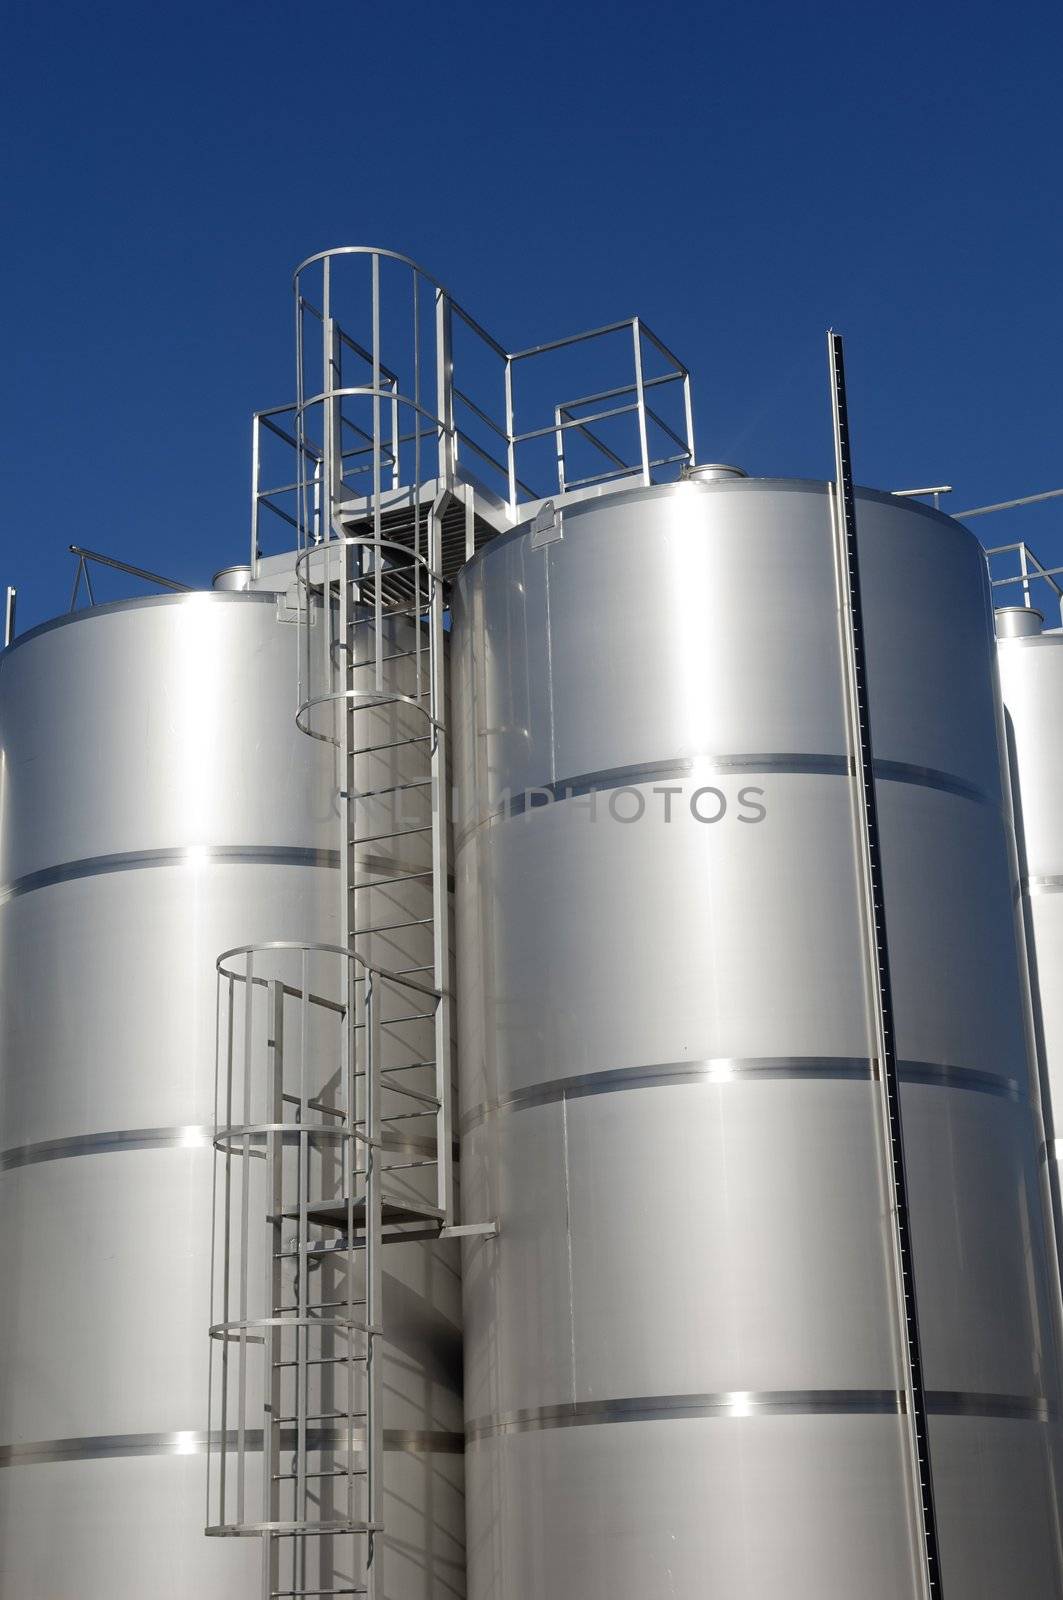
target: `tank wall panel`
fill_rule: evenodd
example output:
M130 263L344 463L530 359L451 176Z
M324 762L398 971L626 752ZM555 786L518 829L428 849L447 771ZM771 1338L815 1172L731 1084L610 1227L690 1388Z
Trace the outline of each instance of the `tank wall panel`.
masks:
M469 1477L469 1595L625 1599L712 1587L732 1597L915 1596L899 1415L901 1375L862 933L827 493L823 486L734 481L619 494L564 512L562 538L536 550L519 530L480 553L459 580L452 645L459 796L456 863L463 1190L468 1215L498 1216L499 1238L467 1246L464 1279ZM948 518L861 492L858 522L897 1041L928 1399L941 1458L944 1586L964 1595L1061 1594L1048 1414L1058 1401L1045 1246L1037 1205L1037 1154L1000 757L987 586L979 546Z
M101 1600L154 1594L238 1600L261 1593L259 1541L204 1538L215 1092L216 956L227 947L271 939L335 940L338 921L338 841L332 749L296 731L297 630L272 597L197 595L98 609L25 637L0 659L0 1063L0 1347L0 1591L27 1600ZM388 1553L385 1600L425 1600L462 1592L461 1307L458 1247L411 1244L387 1252L384 1288ZM260 1455L250 1456L251 1495L259 1495ZM251 1282L262 1272L262 1252L253 1252Z

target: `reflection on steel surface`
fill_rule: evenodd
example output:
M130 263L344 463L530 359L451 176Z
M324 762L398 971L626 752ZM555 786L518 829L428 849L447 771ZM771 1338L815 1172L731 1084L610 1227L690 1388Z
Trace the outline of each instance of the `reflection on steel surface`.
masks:
M802 1080L806 1081L873 1080L872 1063L869 1058L804 1058L792 1057L741 1059L725 1058L674 1062L576 1075L543 1082L471 1108L461 1119L460 1131L464 1134L493 1115L583 1097L645 1088L695 1084L716 1085L739 1081ZM977 1070L910 1061L899 1062L900 1078L905 1082L961 1088L1017 1101L1024 1097L1018 1081Z
M204 1430L177 1430L165 1432L76 1437L0 1446L0 1467L135 1456L200 1455L207 1453L208 1436ZM465 1447L464 1434L439 1430L384 1429L384 1448L422 1454L461 1454ZM323 1448L345 1449L348 1442L347 1429L312 1429L315 1442ZM262 1451L263 1430L246 1430L244 1447L251 1451ZM294 1448L295 1430L291 1428L284 1437L284 1448ZM221 1432L213 1432L209 1437L213 1448L221 1442ZM356 1445L361 1449L362 1439L357 1430L354 1436ZM230 1443L235 1443L236 1435L234 1431L228 1437Z
M339 851L307 847L274 845L195 845L159 849L126 851L65 862L27 874L0 888L0 905L35 890L81 879L118 872L161 867L197 866L210 862L233 864L336 868L339 864Z
M466 1443L500 1435L582 1426L708 1418L735 1419L777 1415L857 1415L902 1414L904 1405L903 1390L806 1390L802 1391L730 1391L712 1394L650 1396L560 1404L476 1419L466 1424ZM1047 1422L1053 1414L1045 1398L1037 1397L938 1391L927 1391L927 1404L931 1414Z

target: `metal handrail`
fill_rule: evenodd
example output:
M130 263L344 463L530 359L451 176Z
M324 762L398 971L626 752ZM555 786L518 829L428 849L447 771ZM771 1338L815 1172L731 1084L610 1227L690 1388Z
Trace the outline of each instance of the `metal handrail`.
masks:
M326 377L337 375L339 349L350 350L372 371L372 383L329 387L290 406L270 408L254 415L252 440L251 570L257 576L263 511L269 510L287 527L313 526L315 542L322 542L321 485L324 446L312 438L306 420L311 412L335 402L339 430L351 429L366 446L350 450L336 449L341 472L356 477L387 471L396 490L404 478L417 489L432 481L450 488L463 458L471 457L504 483L511 517L516 518L519 506L549 494L638 473L646 484L659 472L689 464L696 458L689 370L640 318L623 319L511 352L465 309L433 274L402 253L368 246L348 246L312 254L296 268L297 342L302 366L304 313L323 328L329 316L338 358L325 364ZM373 279L372 315L379 335L380 265L387 262L405 267L412 276L414 329L412 393L400 383L400 374L382 360L378 342L357 339L331 315L334 267L346 256L371 260ZM554 405L554 424L521 428L514 390L516 365L593 341L627 333L632 338L632 381ZM461 361L454 356L453 328L465 327L497 361L502 394L496 407L473 397L461 383ZM598 417L633 415L637 430L637 448L623 456L579 424L595 419L574 415L585 404L630 397L631 406L601 413ZM605 468L574 479L566 473L563 433L555 423L559 413L567 427L605 458ZM300 468L284 482L267 486L263 479L262 444L267 433L295 452ZM528 448L553 436L557 439L556 484L531 482L537 475L522 466ZM647 403L648 390L679 383L683 396L683 425L678 431ZM434 296L435 373L430 375L419 347L419 305L422 289ZM391 412L378 450L372 432L345 414L344 398ZM312 269L322 272L322 303L319 307L305 290L304 277ZM670 368L651 376L645 372L644 348L648 343ZM653 451L649 434L657 429L678 448ZM496 452L470 431L470 421L500 444ZM399 427L404 406L414 413L413 430ZM293 419L291 432L278 421L286 414ZM434 396L428 400L429 376L434 380Z
M1060 605L1061 621L1063 625L1063 588L1057 580L1063 573L1063 566L1046 567L1024 540L987 549L985 553L991 590L1021 585L1023 593L1022 605L1027 608L1032 608L1032 583L1045 581ZM994 558L1017 554L1020 568L1019 573L994 576Z
M634 395L632 407L601 413L600 417L633 413L638 421L638 452L625 466L648 484L657 469L692 463L695 457L689 371L661 339L636 316L510 352L455 300L440 280L407 255L381 248L356 245L318 252L300 263L293 277L297 299L297 340L302 364L301 320L304 309L323 325L332 319L332 269L345 256L370 260L372 274L371 317L379 335L380 264L387 261L401 264L412 274L415 332L419 286L428 286L436 300L436 392L433 411L421 391L421 356L415 336L413 357L414 393L401 392L397 374L381 361L378 337L370 349L336 323L334 336L373 368L373 382L362 386L336 385L312 395L302 395L295 408L299 438L308 444L305 427L298 427L298 415L327 402L359 397L379 405L410 406L418 418L417 447L434 433L439 456L437 480L449 486L463 451L470 452L505 479L511 514L515 514L522 493L529 501L543 497L518 471L519 447L557 434L555 425L520 429L517 422L513 380L515 365L601 338L628 332L632 338L633 382L601 392L599 399ZM456 380L452 334L455 319L469 329L500 362L504 401L495 417ZM646 404L646 390L670 383L683 386L684 436L679 434ZM456 422L455 405L463 406L506 447L502 461ZM647 341L669 365L670 371L650 377L644 371L643 343ZM662 430L678 447L678 453L652 453L648 441L648 423ZM322 272L322 303L319 307L304 290L304 276L312 267ZM393 439L388 459L395 487L398 475L397 440ZM570 413L592 397L560 402L560 410ZM558 489L564 489L564 470L559 461ZM594 449L601 449L601 442L583 432ZM379 458L358 471L380 466ZM577 429L580 419L573 418L567 425ZM597 473L582 481L599 481Z
M953 513L956 518L961 519L990 514L1003 510L1008 510L1043 502L1063 496L1063 489L1054 489L1005 501Z
M174 592L192 592L192 586L168 578L110 556L71 544L67 549L78 558L69 612L73 613L76 609L82 581L84 581L91 607L96 603L88 563L95 563Z
M418 981L369 960L356 950L329 942L275 940L257 942L233 947L221 953L216 960L216 971L221 975L238 981L246 981L246 974L227 970L222 964L239 956L244 957L279 951L331 954L350 959L363 969L364 974L373 975L411 989L429 998L442 999L440 992ZM308 993L306 997L312 1004L321 998ZM303 994L301 990L288 989L292 993Z

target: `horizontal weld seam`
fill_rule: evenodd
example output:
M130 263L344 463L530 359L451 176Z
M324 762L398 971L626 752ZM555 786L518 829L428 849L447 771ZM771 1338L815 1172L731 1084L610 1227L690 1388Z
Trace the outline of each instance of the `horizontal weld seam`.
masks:
M529 810L539 809L536 799L547 795L555 802L631 786L690 776L696 768L722 775L771 773L790 776L851 776L852 764L845 756L822 753L753 753L738 755L702 755L600 770L525 788L502 805L494 807L456 833L455 848L459 850L475 832L489 823L524 815ZM875 777L883 781L896 782L928 788L998 808L1001 798L946 772L909 763L876 759L874 765Z
M0 887L0 905L39 889L86 878L125 871L184 865L191 861L235 864L338 868L340 851L310 847L273 845L251 846L208 845L171 847L114 853L77 859L34 871Z
M681 1086L700 1083L717 1088L744 1081L872 1081L872 1060L852 1057L766 1057L741 1060L722 1058L674 1062L580 1074L530 1086L471 1108L459 1121L459 1132L464 1135L490 1117L568 1100L645 1088ZM978 1070L916 1061L901 1061L898 1066L902 1082L986 1093L1021 1103L1026 1099L1019 1081Z
M607 1425L628 1422L725 1419L740 1420L776 1415L901 1415L905 1404L903 1390L798 1390L794 1391L733 1391L705 1394L631 1397L619 1399L564 1403L478 1418L466 1425L467 1443L491 1437L569 1427ZM928 1390L927 1403L930 1414L1045 1423L1054 1415L1044 1397Z
M14 1146L0 1152L0 1173L55 1160L97 1155L161 1149L200 1149L211 1145L216 1132L211 1125L180 1125L171 1127L113 1130ZM383 1136L385 1153L422 1153L435 1148L435 1141L425 1136L388 1133Z
M0 1467L133 1456L204 1455L208 1447L208 1434L201 1430L73 1437L0 1446ZM461 1453L464 1449L463 1433L440 1430L384 1429L384 1448L422 1453ZM347 1442L347 1428L308 1429L307 1442L310 1449L343 1449ZM244 1432L244 1447L252 1452L262 1450L263 1430L249 1429ZM295 1428L281 1429L281 1449L294 1449L296 1441ZM210 1450L218 1449L224 1440L220 1430L209 1435ZM364 1442L364 1428L354 1427L353 1436L360 1449ZM228 1448L236 1445L238 1436L235 1429L223 1437Z

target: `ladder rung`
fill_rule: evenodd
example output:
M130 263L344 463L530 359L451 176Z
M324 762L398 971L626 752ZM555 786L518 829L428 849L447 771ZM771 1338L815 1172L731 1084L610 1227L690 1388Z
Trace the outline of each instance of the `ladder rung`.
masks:
M352 757L365 754L375 753L386 750L395 749L422 742L431 743L433 737L429 734L414 735L401 739L369 746L353 748L349 753Z
M420 780L410 780L387 787L380 788L372 791L356 792L352 794L345 790L340 791L341 798L352 799L356 802L362 801L388 794L396 793L431 785L432 781L431 776Z
M352 1300L344 1299L325 1302L317 1302L306 1307L305 1310L308 1315L321 1310L346 1308L351 1305L356 1306L362 1306L366 1304L365 1298L356 1298ZM273 1315L300 1314L300 1307L296 1305L281 1305L274 1308ZM326 1321L321 1325L327 1328L331 1326L331 1321ZM346 1330L335 1329L336 1332L342 1332Z
M367 1468L352 1468L349 1473L346 1469L337 1469L305 1472L301 1475L304 1480L316 1479L341 1478L365 1476L367 1472ZM277 1482L297 1480L301 1477L297 1472L281 1473L271 1475L272 1481Z
M415 696L408 696L397 692L393 695L377 698L375 694L372 700L363 705L353 704L350 708L355 715L360 711L377 710L394 705L406 705L412 709L422 709L420 702L427 697L427 690ZM363 689L359 693L370 692Z
M289 1360L272 1363L273 1370L293 1369L301 1365L308 1366L323 1366L334 1364L346 1366L352 1363L364 1363L365 1357L361 1355L352 1353L346 1355L323 1358L310 1358L301 1364L295 1360ZM337 1329L337 1333L347 1334L351 1330Z
M363 1586L353 1587L348 1586L339 1588L319 1589L292 1589L280 1591L270 1591L270 1600L300 1600L300 1597L322 1597L326 1600L333 1596L343 1596L368 1595L368 1589Z
M416 1061L389 1067L382 1067L379 1072L382 1078L389 1075L410 1070L435 1068L435 1061ZM356 1080L364 1078L364 1070L358 1070L354 1075ZM387 1089L393 1086L384 1085Z
M434 1018L435 1011L428 1013L415 1013L392 1018L381 1019L381 1027L392 1027L402 1023L411 1022L417 1020L425 1020ZM355 1029L364 1029L365 1024L356 1022ZM408 969L412 971L418 969Z
M417 610L414 606L408 604L401 607L382 608L381 614L382 618L398 615L409 615ZM351 618L347 625L349 629L361 626L373 625L377 619L371 614L366 616ZM371 605L373 601L359 600L355 604Z
M414 660L418 657L416 650L409 650L396 652L378 657L374 656L367 660L357 661L350 664L350 670L355 671L374 667L399 659L407 659ZM428 651L427 640L422 648L422 655L427 657ZM349 646L340 641L339 648L345 650L350 650Z
M358 891L367 891L389 886L395 883L422 880L433 876L431 868L416 872L389 876L375 879L371 882L363 882L357 885Z
M421 926L430 926L434 920L431 916L422 918L412 919L393 924L364 928L354 928L354 937L359 938Z
M401 829L386 833L365 837L358 837L348 840L348 846L355 849L365 845L397 838L432 832L432 824L428 824L412 828ZM356 887L372 887L372 885L360 885ZM352 886L352 893L356 886Z
M439 1110L440 1102L436 1098L410 1088L403 1084L387 1085L389 1092L403 1095L416 1100L435 1110Z
M365 1418L367 1413L363 1411L334 1411L325 1413L307 1413L301 1419L298 1415L286 1416L280 1416L274 1420L281 1425L297 1424L301 1422L338 1421L352 1421L356 1418Z

